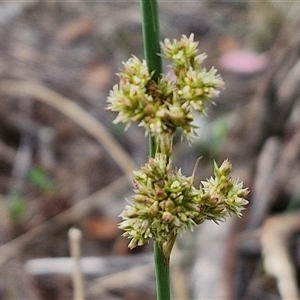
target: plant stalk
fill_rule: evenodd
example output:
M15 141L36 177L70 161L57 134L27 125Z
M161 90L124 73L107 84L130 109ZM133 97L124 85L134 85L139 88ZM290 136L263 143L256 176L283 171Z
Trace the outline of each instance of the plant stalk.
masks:
M162 63L161 58L158 54L160 53L160 33L158 13L158 7L157 0L140 0L141 11L142 15L142 25L143 37L144 53L148 68L150 72L154 72L152 79L157 82L162 72ZM170 286L169 263L169 258L165 259L161 246L156 242L154 242L154 255L156 279L156 284L157 300L170 300ZM149 156L154 157L156 150L156 143L154 138L150 136L149 141Z
M156 286L157 300L170 300L170 275L169 258L165 258L163 254L162 250L160 246L157 242L154 242L154 256L155 266L156 282Z
M153 80L156 81L158 80L162 72L162 63L161 58L158 54L160 53L160 32L158 14L158 6L156 0L140 0L142 16L142 25L143 37L144 53L148 68L150 72L154 71Z

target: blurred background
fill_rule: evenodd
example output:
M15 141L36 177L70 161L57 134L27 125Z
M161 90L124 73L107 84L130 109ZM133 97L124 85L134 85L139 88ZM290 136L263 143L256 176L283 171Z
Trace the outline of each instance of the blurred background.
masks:
M115 115L105 109L108 92L117 81L115 74L132 54L143 57L139 1L0 1L0 270L0 299L47 299L63 300L75 298L72 277L74 273L74 262L70 257L70 244L81 246L81 269L85 299L155 299L155 286L151 244L128 251L128 241L117 228L118 216L132 192L131 171L146 162L148 155L148 140L142 129L132 125L125 133L123 126L111 124ZM174 160L187 176L191 174L197 157L202 156L196 177L196 184L212 175L213 159L220 163L227 157L233 164L233 176L239 178L251 191L248 197L249 203L242 219L234 218L219 226L208 221L192 232L185 232L179 237L171 261L171 282L173 299L299 299L300 265L300 104L299 96L300 78L300 4L296 1L285 2L271 1L159 1L161 38L179 39L182 34L194 33L201 52L207 52L208 58L204 64L208 69L215 65L227 85L209 109L207 118L196 118L199 136L192 147L176 138ZM82 237L79 242L67 232L74 227L80 229Z

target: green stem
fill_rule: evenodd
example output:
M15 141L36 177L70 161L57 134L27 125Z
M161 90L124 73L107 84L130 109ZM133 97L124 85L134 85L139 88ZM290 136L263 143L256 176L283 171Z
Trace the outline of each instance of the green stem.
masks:
M153 80L157 82L162 72L162 63L161 58L158 54L160 53L160 32L158 14L158 6L156 0L140 0L142 19L143 41L145 58L150 72L154 71ZM154 252L155 268L156 278L157 300L170 300L170 295L169 258L167 260L164 256L160 245L156 242L154 242ZM149 141L149 153L151 157L154 157L156 150L156 144L154 138L150 136Z
M158 6L156 0L140 0L142 16L143 41L145 58L150 72L154 71L153 80L156 81L158 80L162 72L162 63L161 58L158 54L160 53L160 34L158 14Z
M142 15L142 25L143 37L144 53L148 68L150 72L154 72L152 79L157 82L162 72L162 63L161 58L158 54L160 53L160 33L158 13L158 6L156 0L140 0L140 3ZM149 153L151 157L154 157L156 150L155 142L154 138L150 136L149 143Z
M157 300L169 300L170 298L170 285L169 262L169 258L165 259L162 250L160 246L156 241L154 244L154 256L155 264L156 280L156 284Z

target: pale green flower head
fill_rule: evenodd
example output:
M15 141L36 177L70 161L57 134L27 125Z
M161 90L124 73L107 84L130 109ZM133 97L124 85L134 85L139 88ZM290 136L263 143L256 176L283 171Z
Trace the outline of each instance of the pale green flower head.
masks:
M198 42L194 42L194 34L192 34L188 37L184 35L183 34L180 40L173 39L172 43L170 39L166 38L162 44L161 42L161 48L165 57L172 61L176 66L186 66L188 61L190 63L196 62L199 63L199 58L195 59L198 53Z
M242 216L242 211L248 203L248 201L244 199L250 191L246 188L243 188L243 183L230 177L230 174L232 166L228 160L225 160L219 168L214 161L214 177L201 182L203 189L203 195L210 199L210 201L214 201L219 208L222 207L221 214L224 213L224 217L228 216L233 215L240 217Z
M147 164L142 167L139 171L134 172L134 194L121 214L123 220L120 224L120 228L126 231L124 235L132 239L129 245L130 248L146 243L152 238L162 244L169 241L170 236L176 236L181 231L188 228L192 228L195 223L193 219L199 212L197 195L200 195L200 191L196 190L193 186L192 178L183 176L181 171L172 168L170 159L164 154L158 153L154 158L150 158Z
M151 238L161 244L167 258L172 248L174 240L179 233L187 229L193 229L194 225L200 224L206 220L212 220L217 223L222 221L230 215L234 215L241 216L241 211L248 202L243 198L247 195L248 190L242 188L242 183L235 181L230 178L231 164L226 160L219 168L215 163L214 170L214 176L208 180L203 182L199 189L195 188L193 184L194 179L193 176L187 177L182 174L180 170L172 168L171 159L166 155L158 152L154 158L149 158L148 163L143 166L140 170L134 172L134 194L121 214L123 221L118 226L126 232L123 234L131 239L129 246L131 248L147 243Z
M131 239L129 244L130 248L143 245L153 238L161 246L164 256L168 258L177 235L181 232L207 220L211 220L217 223L232 215L240 217L245 206L248 202L245 197L249 191L243 187L243 183L230 178L231 164L227 160L219 167L214 163L214 176L202 182L199 188L194 187L194 175L187 177L182 174L181 170L172 166L171 158L174 134L178 128L186 139L190 142L196 134L194 122L194 111L204 116L208 102L212 103L214 97L218 96L220 90L223 86L222 78L213 67L208 71L201 66L207 55L198 53L198 42L194 42L194 34L188 37L183 35L180 40L171 41L167 39L161 44L162 56L172 61L172 69L175 76L161 74L157 82L152 79L154 73L149 72L145 60L139 60L136 56L132 56L127 62L123 63L123 68L118 74L119 82L110 92L107 100L109 109L118 113L114 123L122 122L129 126L133 121L145 129L145 133L154 137L156 148L156 155L137 171L134 172L134 194L131 198L121 214L122 221L118 226L125 231L124 235Z
M172 43L168 38L161 45L163 56L171 60L173 64L172 67L174 73L177 77L175 81L177 97L181 103L190 103L190 109L196 111L200 114L205 115L207 103L212 102L212 99L218 96L220 88L224 87L224 82L219 74L217 74L217 70L213 67L208 71L202 67L202 63L207 57L205 53L201 54L198 54L198 43L194 41L194 35L192 34L187 38L184 34L178 42L175 38Z
M127 62L123 63L123 69L117 74L120 80L119 84L114 86L110 92L107 102L109 103L107 108L118 113L114 123L125 123L128 127L132 122L136 122L145 129L145 133L155 137L159 144L162 151L166 153L171 153L171 149L167 146L173 144L166 138L172 139L177 128L180 128L182 134L190 143L196 135L193 112L195 111L203 115L205 114L207 103L212 102L212 98L218 96L219 90L223 85L222 79L217 73L216 69L212 68L208 71L200 66L206 56L205 54L198 54L198 43L194 41L194 36L192 33L189 38L183 35L181 39L171 41L167 38L161 45L164 56L172 61L173 65L173 70L176 76L176 80L171 80L171 76L162 74L157 83L152 80L153 73L149 72L145 60L139 60L136 56L132 56Z

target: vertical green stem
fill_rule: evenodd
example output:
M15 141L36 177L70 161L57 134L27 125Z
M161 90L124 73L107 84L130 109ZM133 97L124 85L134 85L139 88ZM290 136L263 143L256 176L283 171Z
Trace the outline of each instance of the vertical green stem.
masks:
M142 19L143 41L145 58L150 72L154 71L153 80L157 81L162 71L162 63L161 58L158 54L160 53L160 33L158 13L158 6L156 0L140 0ZM170 292L169 259L165 259L160 246L156 241L154 244L154 254L156 278L157 300L170 300ZM149 141L149 152L151 157L154 157L156 149L154 138L150 136Z
M155 242L154 245L154 258L155 264L156 282L156 286L157 300L170 300L170 284L169 263L169 257L167 260L165 259L161 248L157 242Z
M158 54L160 53L160 32L158 14L158 6L156 0L140 0L142 15L142 19L143 41L145 58L147 62L147 65L150 71L154 71L153 80L157 81L160 76L162 72L162 63L161 58Z
M162 63L161 58L158 54L160 53L160 33L158 13L158 6L156 0L140 0L141 9L142 15L142 25L143 37L144 53L148 68L150 72L154 71L153 80L157 81L162 73ZM150 156L154 158L156 148L155 145L155 140L150 136L149 144L149 148Z

